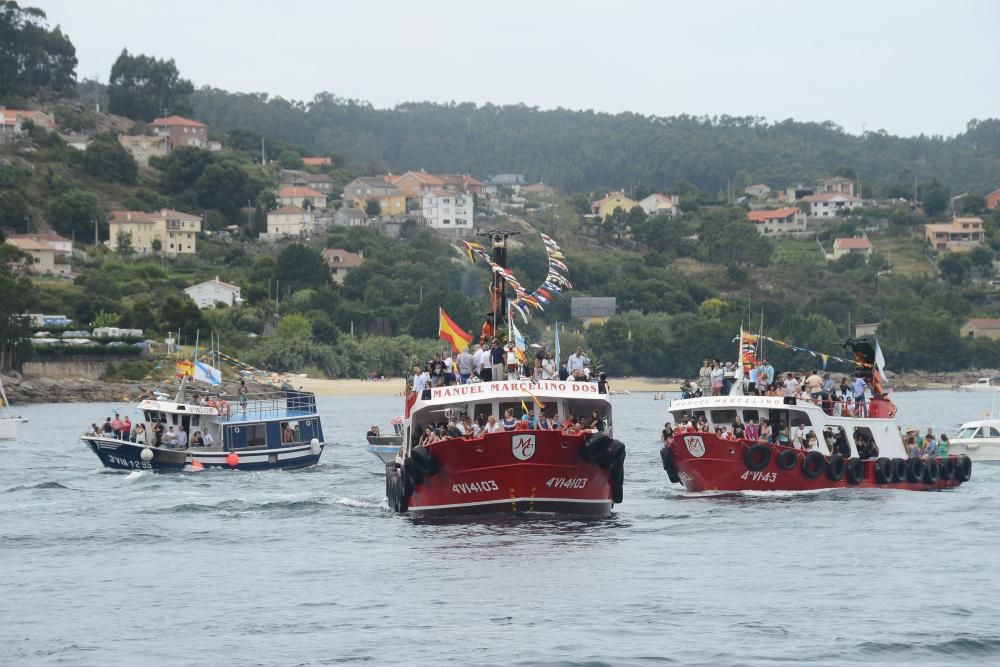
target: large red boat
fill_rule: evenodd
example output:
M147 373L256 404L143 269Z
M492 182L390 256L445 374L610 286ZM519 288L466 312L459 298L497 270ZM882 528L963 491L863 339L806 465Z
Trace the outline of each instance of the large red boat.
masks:
M532 380L507 370L505 378L473 378L470 384L431 387L407 394L401 448L393 461L387 464L386 495L391 509L417 516L438 516L477 513L550 513L605 516L622 500L625 446L613 438L613 419L609 396L601 391L601 383L584 380ZM482 245L466 243L467 248L492 268L491 306L479 340L488 346L493 340L514 342L519 337L510 317L516 302L539 306L535 294L544 299L570 283L553 265L565 270L557 244L542 234L550 260L550 272L542 288L528 296L506 267L508 231L498 229L488 233L492 255ZM472 433L420 444L427 427L439 432L449 420L473 419L502 421L509 411L520 418L528 414L515 430L474 429ZM579 423L575 430L560 427L568 419ZM511 304L507 299L508 284L515 294Z
M875 396L852 411L840 411L832 402L798 397L742 395L739 382L729 396L696 397L672 401L669 410L678 428L661 450L662 464L672 482L683 484L689 491L803 491L836 488L887 488L911 490L933 490L953 488L970 479L972 463L968 456L909 456L895 418L896 407L881 390L873 348L861 339L852 342L862 376L874 391ZM760 423L762 419L783 430L788 442L793 444L792 431L800 428L807 442L816 442L814 448L798 448L793 445L730 437L736 423ZM810 430L816 438L807 437Z

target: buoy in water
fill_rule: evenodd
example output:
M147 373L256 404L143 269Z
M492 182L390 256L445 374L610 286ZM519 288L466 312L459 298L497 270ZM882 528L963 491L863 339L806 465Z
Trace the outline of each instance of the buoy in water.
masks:
M229 466L234 468L238 466L239 462L239 458L238 454L234 452L230 452L226 457L226 461Z
M199 471L204 470L204 465L200 461L196 459L192 459L190 466L191 471Z
M141 450L140 455L141 460L148 463L153 460L154 456L154 452L150 448L146 447Z
M317 438L312 438L310 442L310 448L311 452L315 455L319 455L321 451L320 443Z

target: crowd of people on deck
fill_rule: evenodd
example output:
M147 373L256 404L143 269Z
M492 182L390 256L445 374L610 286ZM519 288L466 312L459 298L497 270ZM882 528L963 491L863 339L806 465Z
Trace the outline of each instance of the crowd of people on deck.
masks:
M514 343L509 343L505 348L497 338L489 345L485 342L467 347L456 355L437 353L422 366L415 365L410 380L413 391L428 398L426 391L432 388L496 381L516 381L528 379L535 381L555 380L568 381L597 381L600 393L609 393L610 385L606 372L598 373L591 368L591 360L579 346L568 358L561 366L544 341L520 357Z
M507 408L499 421L495 416L479 413L475 417L465 414L457 416L447 413L444 420L435 424L425 426L415 445L427 445L450 438L476 438L493 433L535 430L559 431L565 434L591 433L597 431L604 432L608 430L608 420L593 409L590 416L568 416L562 419L559 414L546 415L542 412L536 416L524 411L518 419L513 408Z
M148 444L155 447L167 447L181 449L193 447L208 447L214 445L214 439L208 431L196 430L189 436L182 425L165 427L163 420L154 421L148 430L143 422L132 422L127 415L123 420L117 412L113 418L108 416L101 425L92 423L87 434L139 444ZM287 431L287 423L282 426Z
M910 428L903 435L903 441L909 458L925 458L934 456L947 457L950 453L950 442L947 434L941 434L939 438L935 436L932 429L928 428L925 434L921 435L917 430Z
M862 371L841 378L839 383L834 380L831 373L814 369L808 372L803 370L778 373L765 357L756 365L751 366L743 378L743 395L791 397L820 404L828 415L839 416L866 417L872 399L878 399ZM740 376L738 365L733 362L723 362L717 358L704 360L698 374L698 379L685 382L681 388L682 398L729 395Z

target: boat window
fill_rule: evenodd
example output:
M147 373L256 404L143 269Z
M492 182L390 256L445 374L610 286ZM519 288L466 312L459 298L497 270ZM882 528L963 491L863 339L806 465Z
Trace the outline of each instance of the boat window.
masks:
M809 416L805 413L800 411L790 411L789 414L790 422L790 426L793 427L801 425L804 426L812 426Z
M285 444L301 442L300 430L298 421L281 422L281 442Z
M736 414L736 410L711 410L711 420L713 425L724 425L728 426L733 424L735 422Z
M472 417L476 420L480 415L484 418L487 418L493 414L492 410L493 408L492 403L477 403L472 405Z
M853 432L854 448L858 457L862 459L877 458L879 454L879 450L872 431L867 427L854 427Z
M967 427L962 429L956 434L955 438L960 439L966 439L975 437L977 429L976 427Z
M1000 437L1000 433L995 428L991 427L981 427L976 433L973 437L978 438L995 438Z
M266 424L251 424L247 426L247 447L264 447L266 444Z
M758 410L743 410L743 416L744 422L748 422L751 420L758 421L760 417Z
M498 421L502 420L506 413L507 409L511 409L515 419L520 419L524 411L524 409L520 401L516 402L501 402L499 405L499 413L497 416ZM530 412L532 407L530 400L525 402Z
M581 421L586 427L590 424L592 412L596 409L600 417L607 419L610 424L609 406L596 403L592 400L578 400L580 401L568 400L566 404L565 414L560 413L560 417L564 420L568 416Z
M190 423L191 427L196 428L200 426L200 415L192 414L190 418Z

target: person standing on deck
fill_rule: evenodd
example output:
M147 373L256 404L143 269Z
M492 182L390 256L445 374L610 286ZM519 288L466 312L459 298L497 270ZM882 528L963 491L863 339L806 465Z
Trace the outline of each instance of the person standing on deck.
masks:
M466 347L456 358L458 368L458 372L460 380L460 384L467 384L473 372L474 366L474 357Z
M493 346L490 351L490 360L492 365L491 374L492 381L500 381L506 377L505 360L504 352L499 339L494 339Z
M583 349L581 347L577 347L575 353L569 356L567 361L566 368L570 376L576 371L584 372L590 361L588 357L583 353Z

